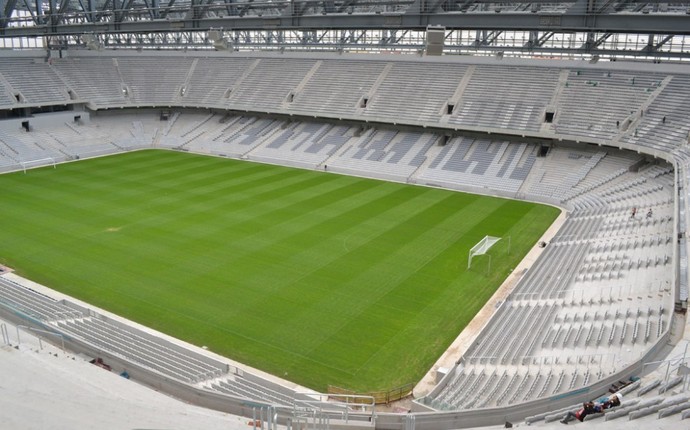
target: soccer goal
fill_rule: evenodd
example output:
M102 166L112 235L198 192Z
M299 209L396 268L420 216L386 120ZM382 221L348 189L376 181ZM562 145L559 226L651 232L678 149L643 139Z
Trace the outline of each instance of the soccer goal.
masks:
M475 245L471 248L469 253L468 260L468 271L471 267L472 259L476 256L487 255L489 259L488 264L487 273L490 273L491 265L491 255L487 253L491 247L503 238L490 236L487 235ZM508 243L508 254L510 254L510 236L507 237Z
M25 175L28 168L43 166L47 165L51 165L56 169L56 160L51 157L46 157L46 158L31 160L24 161L20 161L20 164Z

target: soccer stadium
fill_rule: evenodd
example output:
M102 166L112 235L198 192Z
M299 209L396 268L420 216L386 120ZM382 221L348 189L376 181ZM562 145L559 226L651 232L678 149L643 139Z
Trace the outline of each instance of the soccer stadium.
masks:
M461 428L560 427L574 418L593 428L689 428L690 422L687 225L690 140L690 3L621 1L522 2L390 0L296 1L105 1L0 2L0 291L1 421L13 428L201 428L441 430Z

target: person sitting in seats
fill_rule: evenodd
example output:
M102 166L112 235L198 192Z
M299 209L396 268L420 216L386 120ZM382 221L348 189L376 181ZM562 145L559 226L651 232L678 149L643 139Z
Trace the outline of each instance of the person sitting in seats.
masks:
M575 419L581 422L585 419L586 416L593 413L597 413L602 411L602 407L601 404L596 404L592 402L583 402L583 407L574 413L572 411L568 411L567 413L560 422L563 424L567 424L571 421Z
M607 409L620 406L622 401L622 395L619 393L615 393L609 397L602 405L602 409Z
M566 414L560 422L566 424L575 419L576 419L582 422L588 414L600 413L608 409L620 406L622 401L623 396L619 393L614 393L602 403L588 402L583 403L583 407L574 413L570 411Z

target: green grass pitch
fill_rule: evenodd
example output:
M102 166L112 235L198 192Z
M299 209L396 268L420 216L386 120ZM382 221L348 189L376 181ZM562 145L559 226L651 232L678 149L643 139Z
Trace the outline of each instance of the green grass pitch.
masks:
M560 212L555 207L326 173L159 150L146 150L0 176L0 261L30 279L186 341L317 390L324 390L330 384L362 392L391 388L419 380L489 298L502 281ZM487 234L512 238L511 255L497 247L490 277L480 256L469 272L465 268L469 249Z

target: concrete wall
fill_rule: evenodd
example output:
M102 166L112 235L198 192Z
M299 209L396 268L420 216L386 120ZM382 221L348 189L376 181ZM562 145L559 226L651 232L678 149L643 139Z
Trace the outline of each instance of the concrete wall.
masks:
M22 129L22 123L28 121L32 130L49 131L56 127L64 127L64 123L74 123L74 118L79 115L81 123L86 123L90 122L90 113L82 109L80 110L74 110L49 113L37 114L26 117L14 118L0 120L0 129L10 131L14 131Z

